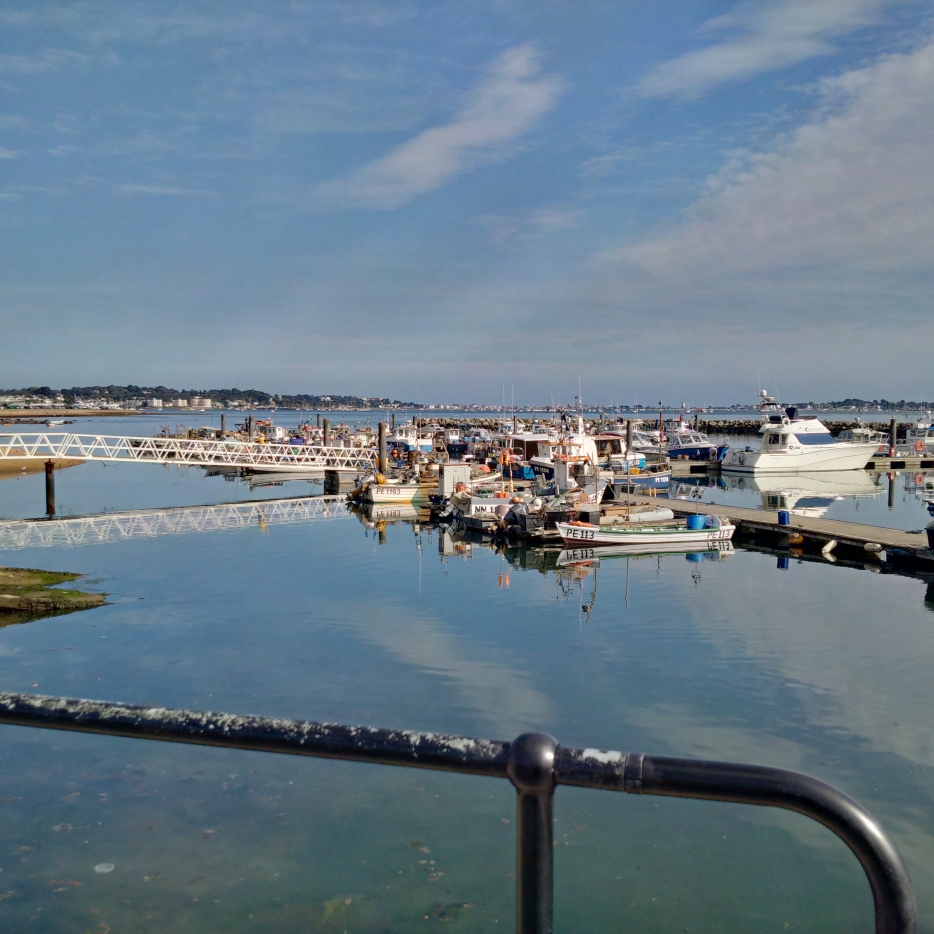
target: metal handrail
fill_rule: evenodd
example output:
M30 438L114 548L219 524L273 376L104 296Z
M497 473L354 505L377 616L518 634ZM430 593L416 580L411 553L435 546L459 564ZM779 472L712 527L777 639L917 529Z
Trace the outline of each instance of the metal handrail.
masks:
M826 783L797 772L758 766L565 747L545 733L524 733L511 743L428 732L406 731L133 705L37 695L0 693L0 723L129 737L438 770L509 779L517 790L517 934L551 934L553 907L553 803L555 786L565 785L631 793L716 800L783 808L803 814L826 826L846 843L863 867L873 892L876 934L917 934L917 909L911 884L896 848L877 821L857 802Z

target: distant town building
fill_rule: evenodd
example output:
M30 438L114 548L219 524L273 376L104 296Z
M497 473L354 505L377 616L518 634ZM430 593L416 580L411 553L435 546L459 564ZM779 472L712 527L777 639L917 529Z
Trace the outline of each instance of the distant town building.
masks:
M150 398L147 403L147 407L156 408L163 408L163 400L158 398Z
M204 408L208 408L212 407L213 403L212 399L205 397L195 396L191 399L190 403L192 407Z

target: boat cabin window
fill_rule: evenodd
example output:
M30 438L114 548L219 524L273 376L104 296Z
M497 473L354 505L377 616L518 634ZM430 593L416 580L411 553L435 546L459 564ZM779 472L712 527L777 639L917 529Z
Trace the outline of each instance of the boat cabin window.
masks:
M768 436L768 444L774 446L781 445L781 435L777 433L773 433Z
M804 433L796 435L797 441L803 445L820 445L833 444L837 443L835 438L830 433L818 432L812 433Z

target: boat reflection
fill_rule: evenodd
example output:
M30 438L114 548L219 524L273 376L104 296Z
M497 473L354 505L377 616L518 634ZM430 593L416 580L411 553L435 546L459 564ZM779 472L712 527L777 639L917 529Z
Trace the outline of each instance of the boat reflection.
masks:
M824 516L832 503L847 498L873 497L882 493L881 474L873 474L860 470L846 471L832 471L810 474L731 476L725 477L727 490L748 490L760 493L762 509L774 511L783 508L796 515L819 518Z

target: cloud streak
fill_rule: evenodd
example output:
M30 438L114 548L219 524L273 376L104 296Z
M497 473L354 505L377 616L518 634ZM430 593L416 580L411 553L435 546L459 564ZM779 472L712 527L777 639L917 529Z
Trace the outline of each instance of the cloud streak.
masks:
M720 276L766 273L818 276L824 282L848 283L852 275L927 271L934 260L934 191L930 183L930 155L934 148L934 46L933 42L911 53L887 56L872 65L822 82L822 106L812 120L778 141L770 151L738 154L718 175L708 180L707 193L694 207L683 224L672 231L616 251L604 258L633 264L653 276L675 276L684 281Z
M158 196L180 196L210 198L219 198L219 193L215 191L194 189L170 185L158 185L125 183L117 186L117 190L123 196L147 195Z
M423 194L436 190L455 177L486 163L501 161L513 153L519 141L554 107L562 88L561 78L543 74L537 52L531 44L510 49L494 61L481 82L468 96L460 112L447 124L427 129L346 178L327 183L317 188L315 200L321 207L335 209L343 207L396 208Z
M697 97L719 85L787 67L810 58L834 54L837 49L831 40L880 21L883 8L894 0L772 0L766 3L742 3L732 13L709 20L703 31L728 34L724 39L704 48L691 51L657 66L640 80L636 88L637 95L643 97Z

